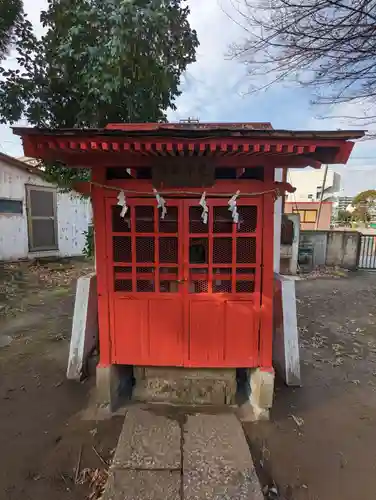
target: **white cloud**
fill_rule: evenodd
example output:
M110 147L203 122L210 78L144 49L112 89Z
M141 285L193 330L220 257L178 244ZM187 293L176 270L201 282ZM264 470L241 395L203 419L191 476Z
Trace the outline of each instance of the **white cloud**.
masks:
M230 44L238 42L245 38L246 34L242 27L228 17L237 15L233 5L234 0L188 0L191 10L190 21L193 28L197 30L200 43L197 53L197 62L190 66L182 81L182 94L176 101L177 111L169 113L169 119L176 120L196 117L203 121L271 121L276 128L336 129L341 128L362 128L361 124L342 119L338 118L325 120L319 120L312 117L320 111L309 106L310 96L307 90L280 86L262 94L243 96L249 83L246 67L237 61L231 60L227 57ZM348 166L335 168L342 176L345 193L351 195L371 185L376 188L376 145L374 140L356 145ZM0 126L0 151L16 156L22 155L22 148L18 137L14 136L10 128L5 126ZM47 0L24 0L25 9L34 25L36 32L39 36L44 32L39 20L41 9L47 7ZM344 105L331 111L332 116L361 115L362 111L359 107L351 108Z
M0 151L8 154L12 156L21 156L23 153L21 142L19 138L13 134L11 128L5 125L0 125ZM30 21L33 25L35 34L39 37L43 34L43 28L40 22L40 16L41 10L47 7L47 0L24 0L24 9ZM11 52L7 60L2 62L3 67L7 67L9 68L17 66L16 57L16 53Z
M197 53L197 61L189 67L187 73L183 79L182 86L183 94L176 100L177 111L170 113L170 119L185 119L189 116L198 117L202 121L216 121L225 120L235 103L241 107L241 89L244 89L244 77L246 73L245 67L228 57L229 45L238 40L244 35L244 31L226 14L233 11L230 0L191 0L189 4L191 9L190 20L192 28L196 29L200 43Z

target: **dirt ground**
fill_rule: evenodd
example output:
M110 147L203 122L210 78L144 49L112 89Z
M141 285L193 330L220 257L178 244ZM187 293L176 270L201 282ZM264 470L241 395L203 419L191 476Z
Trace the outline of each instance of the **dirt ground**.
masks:
M82 500L88 498L104 474L105 465L101 460L108 461L115 447L123 419L114 419L97 423L81 419L80 411L84 409L93 383L91 379L84 383L68 382L65 377L73 308L74 290L77 276L90 270L91 265L83 262L73 263L56 263L45 265L1 265L0 270L0 346L12 340L8 346L0 348L0 500L38 500L42 498L58 500ZM90 488L88 482L95 473L97 478L94 487ZM76 478L76 469L79 462L79 474Z
M262 482L278 489L278 496L270 494L267 498L290 500L348 500L376 498L376 274L364 273L338 278L311 279L297 282L298 311L301 346L303 388L293 389L278 385L271 422L247 424L245 428ZM92 389L93 377L82 384L70 382L65 379L76 277L92 269L90 265L84 262L32 265L0 266L0 346L11 340L11 344L0 348L0 500L35 500L43 498L58 500L83 500L89 498L91 490L89 484L76 484L98 471L102 474L115 447L122 423L122 418L99 422L88 421L81 418ZM80 454L79 474L75 475Z
M376 273L361 273L338 279L328 278L297 281L298 317L300 336L303 387L295 389L287 388L281 384L277 389L271 422L247 425L246 430L257 465L263 482L272 486L274 482L280 495L269 497L290 500L355 500L376 498Z

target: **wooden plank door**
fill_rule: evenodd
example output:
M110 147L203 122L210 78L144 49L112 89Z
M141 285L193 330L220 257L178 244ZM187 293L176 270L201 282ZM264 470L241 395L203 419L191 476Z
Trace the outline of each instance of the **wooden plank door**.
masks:
M261 269L262 226L261 199L242 200L238 205L239 223L235 224L228 206L228 200L208 198L207 203L209 209L207 225L202 220L202 209L199 205L197 199L184 201L184 285L183 289L184 301L186 350L184 362L185 366L218 367L246 367L257 366L258 352Z
M108 271L112 285L110 305L110 322L113 341L113 362L121 364L179 366L183 364L184 339L183 314L183 254L182 247L183 216L181 200L169 200L166 218L161 219L161 213L157 206L155 199L128 199L129 210L124 219L120 217L121 207L116 206L116 199L110 198L107 202L107 217L110 224L109 235L107 239Z

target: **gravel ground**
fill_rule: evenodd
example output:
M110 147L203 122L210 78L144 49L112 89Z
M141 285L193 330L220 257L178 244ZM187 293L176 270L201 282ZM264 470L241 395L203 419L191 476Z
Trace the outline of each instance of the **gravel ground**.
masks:
M344 277L330 277L304 280L296 283L298 304L298 323L300 335L303 387L297 389L287 388L281 383L277 387L271 422L246 425L246 430L262 482L271 488L275 485L279 495L269 497L290 500L343 500L370 499L376 496L376 273L349 273Z
M123 418L100 422L83 421L80 413L86 406L94 378L81 384L67 381L65 375L67 364L76 277L91 270L91 265L84 262L66 262L41 265L17 264L0 266L0 447L1 451L0 484L0 500L38 500L42 499L65 500L80 500L97 498L106 476L106 468L103 462L111 459L121 428Z

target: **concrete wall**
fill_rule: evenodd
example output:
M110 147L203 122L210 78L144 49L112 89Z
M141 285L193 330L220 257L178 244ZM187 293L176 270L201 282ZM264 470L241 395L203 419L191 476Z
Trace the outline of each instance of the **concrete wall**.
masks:
M358 262L358 252L360 240L360 233L356 232L339 232L331 231L328 232L327 245L326 265L333 266L337 265L349 269L356 269Z
M300 243L301 247L305 243L310 243L313 247L313 267L324 266L338 266L352 270L356 269L358 264L358 256L360 240L360 233L356 231L301 231L300 236Z
M91 217L91 207L89 200L84 200L74 192L68 193L57 192L57 205L58 251L38 252L29 253L26 195L26 185L32 185L53 187L53 185L43 180L40 176L29 173L0 160L0 198L22 201L23 209L21 214L0 214L0 260L13 260L45 256L77 256L82 255L82 251L85 244L85 239L83 232L87 230Z
M293 222L294 231L293 234L293 241L291 245L281 244L280 259L280 273L285 274L296 275L298 266L298 254L300 238L300 233L299 214L284 214L287 218Z

